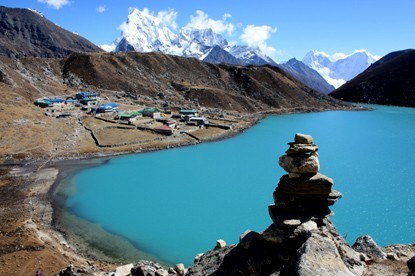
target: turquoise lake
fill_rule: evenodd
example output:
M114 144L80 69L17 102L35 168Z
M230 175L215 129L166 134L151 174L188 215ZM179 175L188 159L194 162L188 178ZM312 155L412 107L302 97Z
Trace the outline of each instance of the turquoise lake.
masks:
M415 109L407 108L372 106L375 111L336 111L316 113L270 116L245 132L230 139L192 146L112 158L102 165L79 171L63 184L69 191L63 207L77 217L84 219L112 234L123 237L135 246L167 264L184 263L190 266L195 255L213 248L217 239L224 239L228 244L237 243L241 234L248 229L260 232L272 223L266 206L273 203L272 194L280 178L285 172L278 165L278 159L288 148L287 142L292 142L296 132L311 134L319 148L321 172L334 179L334 188L342 193L344 197L331 208L335 214L332 218L338 230L352 244L357 237L368 233L381 245L415 242Z

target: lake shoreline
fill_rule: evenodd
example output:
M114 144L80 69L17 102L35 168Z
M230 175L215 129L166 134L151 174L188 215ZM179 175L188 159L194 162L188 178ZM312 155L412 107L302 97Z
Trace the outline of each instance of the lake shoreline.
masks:
M85 267L92 267L89 263L90 260L97 266L104 270L113 268L116 264L93 259L87 254L79 252L73 245L69 245L62 234L54 226L52 217L54 204L53 201L53 194L62 177L62 173L65 173L65 168L70 170L80 162L84 162L89 163L94 160L110 159L114 157L129 154L143 153L158 150L165 149L171 147L164 147L160 148L147 148L139 151L129 152L115 152L102 154L100 152L72 157L61 157L40 159L28 163L24 162L9 160L0 166L6 170L19 170L19 168L23 168L21 172L10 176L13 178L30 177L32 180L25 191L26 195L26 203L28 198L33 199L39 205L39 209L49 210L50 216L46 220L43 215L34 220L36 225L38 220L42 229L46 229L50 240L54 240L52 247L59 248L63 255L71 256L68 263L74 263L78 266ZM203 141L202 143L230 138L235 136L243 132L259 122L263 118L267 115L277 115L297 113L305 113L321 111L331 111L329 110L311 110L307 109L301 110L291 111L270 112L259 114L251 122L251 124L243 128L229 132L224 135ZM39 177L43 179L46 177L48 181L41 185L43 191L35 193L30 189L39 185ZM365 108L359 107L357 108L343 108L338 110L369 110ZM185 146L194 145L194 143L189 143L181 146ZM47 172L53 169L53 173ZM98 166L101 162L94 164ZM44 248L49 248L46 244ZM6 195L7 198L12 195ZM82 167L77 168L82 170Z

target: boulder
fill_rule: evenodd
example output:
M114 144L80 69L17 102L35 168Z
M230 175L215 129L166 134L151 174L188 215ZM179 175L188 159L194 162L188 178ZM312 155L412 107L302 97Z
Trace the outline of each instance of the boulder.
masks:
M186 270L184 264L180 263L181 264L176 264L175 268L174 269L177 273L178 275L182 276L186 274Z
M407 265L411 272L415 272L415 256L414 256L407 261Z
M339 276L351 276L355 275L349 270L343 261L334 242L329 238L318 235L312 235L300 248L293 260L291 269L295 271L288 271L289 275L308 275L330 276L334 275Z
M316 222L310 220L308 221L307 221L298 226L294 231L296 233L306 233L316 231L318 229L317 224Z
M283 169L289 173L296 173L300 174L309 173L316 174L320 170L320 166L319 162L318 157L312 155L310 156L292 156L284 155L279 158L279 164Z
M260 234L254 231L248 230L246 230L240 237L240 241L238 245L246 249L249 249L252 243L259 237L260 237Z
M168 271L163 269L160 269L155 272L155 276L167 276L169 275Z
M373 259L383 260L386 259L386 254L376 243L373 239L373 238L368 235L363 235L356 240L352 247L355 251L366 254L368 256Z
M262 233L262 238L268 242L275 244L280 244L284 241L285 235L284 231L281 229L280 229L274 225L272 225Z
M216 250L219 249L224 248L226 246L226 242L224 240L220 239L216 241L216 245L214 249Z
M131 275L134 276L153 276L157 275L156 272L164 268L159 264L154 262L142 260L141 260L135 264L133 268L131 268Z
M296 133L294 139L295 143L304 144L314 144L313 139L311 135L302 134L300 133Z
M121 266L116 268L114 275L115 276L126 276L131 274L131 269L135 266L132 264L126 264L128 265Z

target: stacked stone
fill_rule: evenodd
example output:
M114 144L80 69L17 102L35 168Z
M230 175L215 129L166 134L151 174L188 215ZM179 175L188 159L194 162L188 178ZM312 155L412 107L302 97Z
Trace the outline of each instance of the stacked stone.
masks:
M332 213L328 207L334 204L342 196L339 192L332 190L333 180L325 175L319 173L320 166L317 152L319 148L315 145L311 136L297 133L293 143L289 143L289 148L284 155L280 157L279 164L288 174L282 176L278 185L273 194L275 204L269 207L269 212L274 224L279 225L293 223L293 220L300 223L305 221L323 219Z

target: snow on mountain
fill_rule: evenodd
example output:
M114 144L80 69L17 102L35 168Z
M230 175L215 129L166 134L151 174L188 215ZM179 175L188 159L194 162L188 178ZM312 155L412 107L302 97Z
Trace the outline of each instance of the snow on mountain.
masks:
M208 61L214 63L219 63L228 61L238 61L238 64L251 64L255 65L272 64L276 64L271 58L267 56L259 50L246 46L230 46L225 38L211 29L199 29L195 27L183 27L178 33L174 33L169 27L165 25L161 19L149 13L149 11L144 9L143 12L133 7L130 11L127 21L121 25L122 34L117 40L115 44L109 45L100 45L103 50L119 52L126 51L151 52L155 51L173 55L196 58L203 60L208 57ZM229 54L223 53L215 46L218 46ZM219 59L225 57L226 61ZM229 55L234 57L233 59Z
M350 80L368 68L373 63L380 59L381 57L373 55L364 49L362 50L358 50L348 55L341 53L337 53L333 55L328 55L327 53L319 51L311 51L303 58L302 62L321 74L326 81L337 88L346 82Z
M108 45L109 44L98 45L100 48L107 52L114 52L116 48L117 45L115 43Z
M267 56L258 48L254 49L248 46L234 45L229 49L229 53L231 54L240 60L243 61L244 64L249 65L258 65L271 64L276 65L276 61L275 63L271 58Z
M150 52L163 52L163 53L176 55L180 54L180 48L173 43L177 39L177 35L170 30L161 19L150 14L147 10L141 11L133 7L130 11L127 21L121 25L122 34L117 45L115 50L116 52L127 51Z
M43 13L35 9L30 8L26 8L29 10L41 16L41 17L45 17Z

